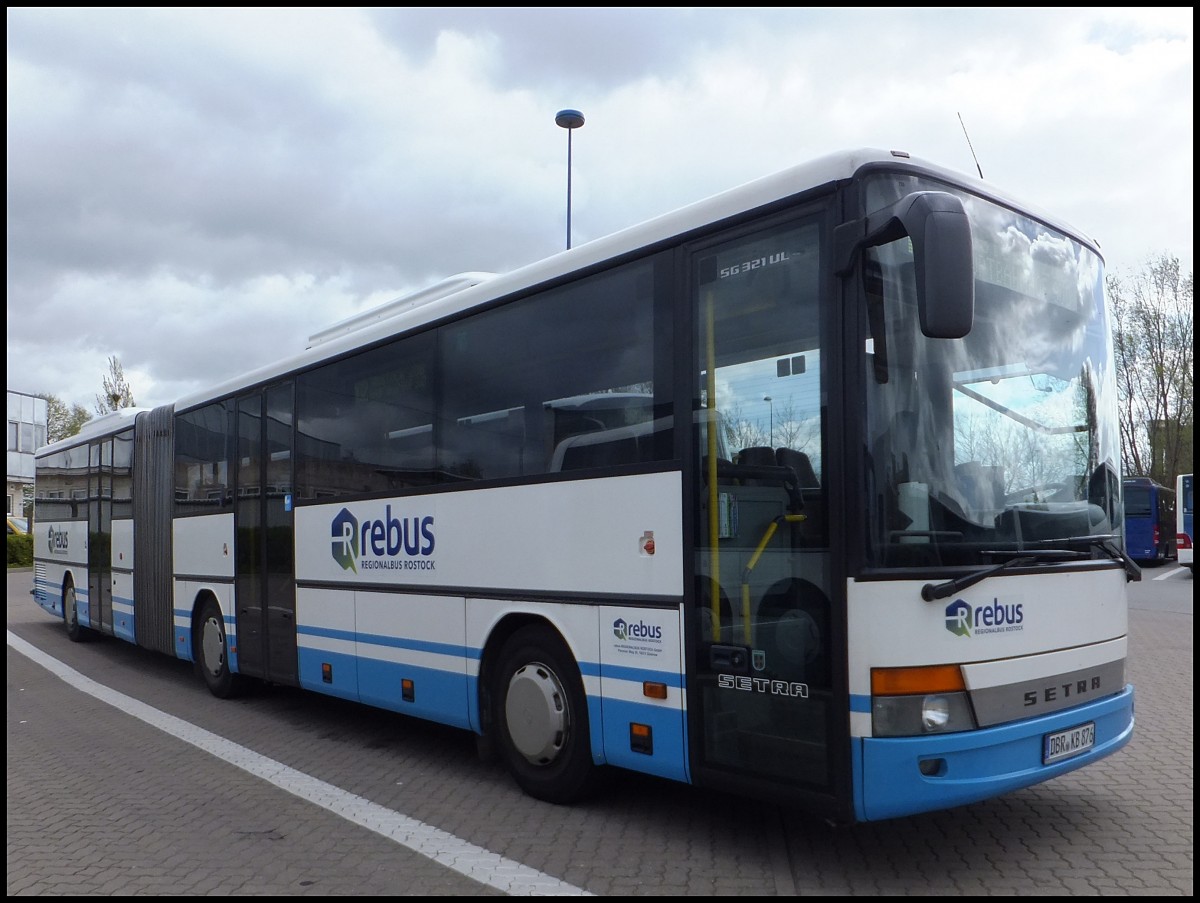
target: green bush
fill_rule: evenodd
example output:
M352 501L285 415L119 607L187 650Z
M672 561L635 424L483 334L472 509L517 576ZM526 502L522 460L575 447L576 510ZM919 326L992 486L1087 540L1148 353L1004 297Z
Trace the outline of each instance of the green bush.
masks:
M32 567L33 561L33 538L31 534L8 534L7 557L8 567Z

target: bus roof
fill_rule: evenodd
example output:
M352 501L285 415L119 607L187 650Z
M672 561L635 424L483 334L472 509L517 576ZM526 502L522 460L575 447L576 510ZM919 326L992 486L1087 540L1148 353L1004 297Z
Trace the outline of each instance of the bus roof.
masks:
M132 426L138 413L149 412L149 408L129 407L105 414L87 421L83 425L78 433L42 447L35 452L35 457L39 457L57 450L74 446L96 438L100 438L114 434Z
M1136 486L1155 486L1161 488L1168 488L1158 483L1152 477L1142 476L1132 476L1123 478L1123 485Z
M186 410L230 395L242 388L283 375L462 312L500 298L668 241L810 190L815 190L851 179L866 167L906 167L971 189L999 201L1013 205L1073 235L1080 234L1070 226L1011 199L979 179L897 151L858 149L830 154L769 175L609 235L563 251L504 274L463 273L345 320L313 335L308 348L292 356L179 398L175 410Z

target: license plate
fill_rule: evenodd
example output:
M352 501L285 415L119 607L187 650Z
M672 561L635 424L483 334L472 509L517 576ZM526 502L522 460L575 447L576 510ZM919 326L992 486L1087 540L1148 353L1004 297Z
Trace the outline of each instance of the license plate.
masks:
M1095 725L1092 721L1066 730L1049 734L1044 737L1043 756L1043 763L1047 765L1076 756L1092 748L1095 742Z

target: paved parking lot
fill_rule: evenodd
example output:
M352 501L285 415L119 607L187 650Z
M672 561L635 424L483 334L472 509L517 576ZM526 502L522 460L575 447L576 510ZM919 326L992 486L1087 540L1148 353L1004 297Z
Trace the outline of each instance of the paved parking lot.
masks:
M1132 590L1130 674L1138 689L1136 736L1127 748L1092 767L984 804L883 823L837 828L797 813L642 777L623 775L594 803L568 808L545 805L522 795L499 766L478 761L470 734L288 689L268 688L236 703L214 699L186 665L110 640L76 646L28 596L29 571L8 577L8 894L565 895L1192 895L1192 577L1151 572ZM73 684L47 668L67 668Z

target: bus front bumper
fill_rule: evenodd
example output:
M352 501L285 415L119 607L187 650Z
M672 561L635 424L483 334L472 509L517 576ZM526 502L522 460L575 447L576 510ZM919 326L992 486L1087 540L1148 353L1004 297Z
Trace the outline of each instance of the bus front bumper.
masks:
M863 821L874 821L953 807L990 798L1039 783L1079 768L1119 750L1131 740L1134 726L1134 687L1128 684L1122 692L1098 701L1050 715L968 732L905 738L857 738L853 744L856 818ZM1091 723L1095 726L1094 745L1079 753L1046 765L1043 760L1046 736Z

